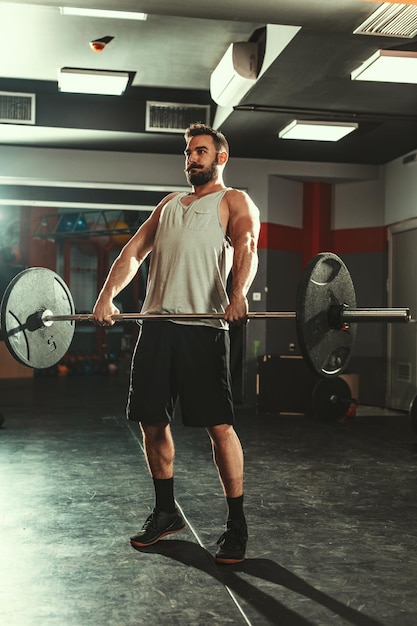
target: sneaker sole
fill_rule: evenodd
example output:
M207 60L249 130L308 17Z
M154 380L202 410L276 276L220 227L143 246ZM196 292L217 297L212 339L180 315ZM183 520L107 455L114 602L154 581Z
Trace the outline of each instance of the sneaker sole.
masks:
M185 529L185 525L180 528L166 531L160 535L153 541L144 543L145 542L141 542L130 539L130 543L135 547L146 547L154 544L164 537L181 531Z
M229 558L215 557L215 561L218 563L223 564L235 564L243 562L245 559L245 557L239 558L240 559L234 558Z

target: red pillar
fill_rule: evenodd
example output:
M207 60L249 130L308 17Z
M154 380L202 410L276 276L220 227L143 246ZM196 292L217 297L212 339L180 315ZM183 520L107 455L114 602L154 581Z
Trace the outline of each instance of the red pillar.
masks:
M58 211L54 208L32 207L23 207L21 210L21 218L20 233L22 264L29 266L42 266L52 270L56 271L57 252L56 243L46 239L36 238L36 233L41 223L43 216L54 214Z
M332 186L328 183L316 182L304 183L303 198L303 264L306 265L309 260L318 253L330 250L332 242L331 231Z

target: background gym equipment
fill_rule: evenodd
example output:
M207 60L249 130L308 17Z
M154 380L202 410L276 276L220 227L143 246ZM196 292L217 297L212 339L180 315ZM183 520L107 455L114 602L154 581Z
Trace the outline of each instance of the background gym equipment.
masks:
M248 312L248 319L281 318L295 318L299 343L303 357L314 372L323 377L335 377L345 370L354 346L356 335L356 322L409 322L411 317L409 308L399 309L358 309L353 285L349 272L341 259L336 254L325 252L314 257L307 266L299 286L295 312ZM94 321L93 314L76 314L72 296L65 282L54 272L45 268L29 268L14 277L7 287L3 296L0 309L1 327L6 346L14 358L24 365L38 369L47 368L58 363L70 346L75 331L75 321ZM185 314L147 315L136 313L126 313L113 316L114 321L143 320L220 319L224 314Z
M313 416L323 421L331 422L335 422L345 417L350 417L350 411L354 410L353 416L356 414L356 406L360 405L357 399L352 397L350 388L348 384L343 378L336 377L334 378L323 378L318 381L313 389L311 407L311 412ZM417 434L417 393L411 401L409 406L408 415L412 429Z
M351 405L357 402L352 397L349 385L344 379L337 377L335 378L324 378L318 381L314 388L312 396L312 414L322 420L332 422L336 421L346 415Z

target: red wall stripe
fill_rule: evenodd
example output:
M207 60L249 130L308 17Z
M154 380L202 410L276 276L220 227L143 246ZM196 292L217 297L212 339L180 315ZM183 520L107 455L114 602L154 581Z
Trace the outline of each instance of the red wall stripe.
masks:
M382 226L378 227L372 227L352 229L331 230L330 249L319 251L331 251L337 254L366 253L385 252L387 248L387 226ZM275 250L280 250L290 252L302 253L304 249L304 240L303 229L276 224L263 222L261 228L258 249Z
M387 226L381 226L379 227L372 227L352 229L344 229L332 231L333 235L333 250L336 254L357 253L385 252L387 249Z
M22 265L46 267L56 272L57 244L45 239L35 238L35 234L43 216L57 213L57 209L40 207L35 206L21 212L20 240L21 260Z
M271 223L263 222L262 221L258 246L260 249L273 250L279 250L293 252L300 252L303 247L303 233L302 229Z

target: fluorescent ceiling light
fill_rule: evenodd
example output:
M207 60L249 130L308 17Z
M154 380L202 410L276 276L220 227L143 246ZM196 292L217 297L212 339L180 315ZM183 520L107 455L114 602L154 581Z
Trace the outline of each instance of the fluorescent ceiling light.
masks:
M351 80L376 81L402 83L417 83L417 52L394 50L379 50L374 54L358 68L351 73Z
M60 11L62 15L71 15L104 18L136 20L141 20L143 21L147 19L147 13L122 11L83 8L69 7L60 7Z
M59 72L58 81L58 87L61 92L84 93L108 95L121 95L126 88L129 80L129 72L124 72L67 68L61 68Z
M338 141L349 133L358 128L358 123L352 123L320 122L318 121L294 120L279 132L279 138L284 139L310 140L321 141Z

